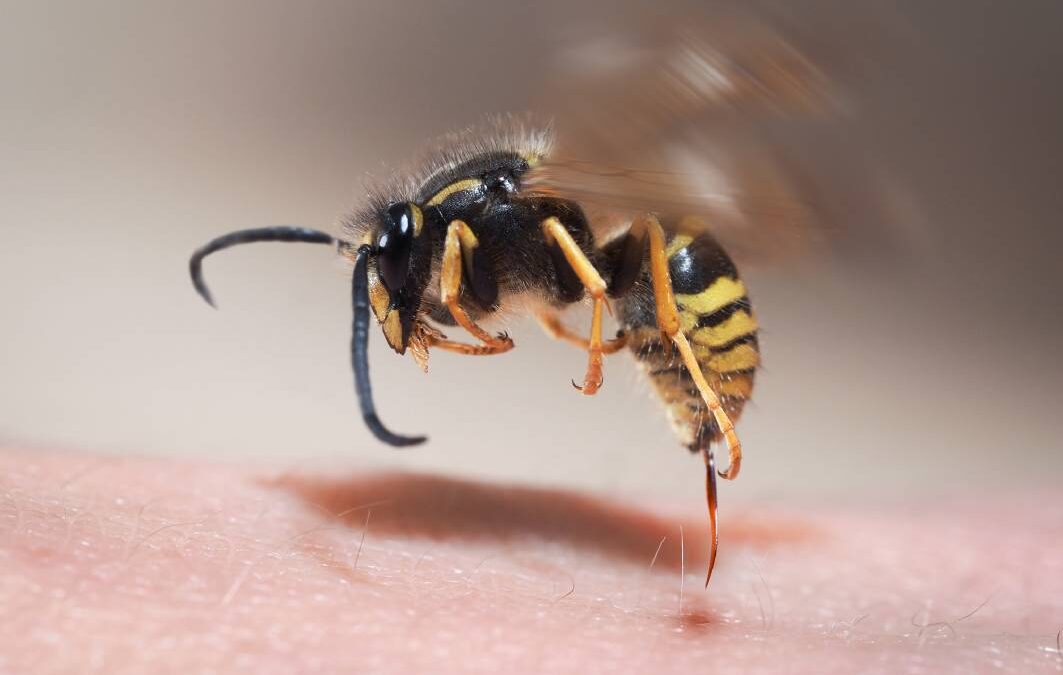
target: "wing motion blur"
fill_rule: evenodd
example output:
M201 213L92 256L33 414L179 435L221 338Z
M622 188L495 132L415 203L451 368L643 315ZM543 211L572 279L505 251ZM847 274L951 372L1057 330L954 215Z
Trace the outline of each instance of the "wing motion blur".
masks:
M838 131L844 116L843 93L831 80L829 73L780 31L750 17L649 23L629 32L608 31L601 36L585 36L557 52L557 74L544 94L542 108L551 112L557 137L557 152L528 175L527 184L533 190L569 197L586 205L597 230L606 234L640 210L675 216L698 215L741 262L776 261L842 239L854 226L844 208L849 193L861 195L861 224L880 222L885 203L879 200L876 171Z

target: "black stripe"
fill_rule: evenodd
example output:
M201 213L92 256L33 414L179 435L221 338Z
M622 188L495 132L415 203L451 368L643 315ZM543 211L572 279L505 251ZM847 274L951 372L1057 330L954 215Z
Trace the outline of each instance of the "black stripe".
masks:
M649 375L654 378L674 374L679 375L686 374L687 370L681 361L675 363L669 364L659 368L654 368L649 371Z
M740 345L746 344L750 344L756 349L758 345L757 333L755 331L742 336L716 347L709 348L713 354L719 354L727 352Z
M660 339L651 339L643 342L633 349L636 357L640 359L646 359L662 353L664 349L663 344Z
M710 328L718 326L728 319L737 312L741 310L748 311L751 307L748 297L744 297L720 308L707 315L702 315L698 317L697 327L701 328L706 327Z
M661 356L664 352L664 348L662 342L658 339L652 339L644 342L633 348L633 352L638 359L643 360L648 360L655 356ZM745 344L751 345L755 348L759 347L757 334L755 331L746 334L719 346L709 348L712 354L721 354L729 351L735 347ZM670 369L666 367L661 370L665 372ZM656 371L651 371L651 376L652 374Z
M673 365L669 365L661 368L650 370L649 374L651 378L663 378L672 375L678 376L681 379L693 384L693 379L683 363ZM730 371L723 373L715 373L725 382L729 382L740 377L746 376L755 377L756 373L756 368L751 368L735 371Z
M721 378L726 382L742 376L746 376L755 377L756 373L756 368L751 368L735 371L731 371L724 373L720 373Z
M695 294L707 288L718 279L722 277L737 278L737 270L726 253L712 237L702 233L684 248L678 250L669 257L669 269L674 292L680 294Z

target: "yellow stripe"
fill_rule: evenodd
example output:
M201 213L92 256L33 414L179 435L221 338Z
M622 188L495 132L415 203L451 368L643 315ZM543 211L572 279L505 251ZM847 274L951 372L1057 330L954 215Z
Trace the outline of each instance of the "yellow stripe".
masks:
M665 404L672 409L672 417L687 421L699 416L699 411L704 414L703 401L698 394L681 387L665 386L657 386L658 393ZM754 386L752 377L748 375L740 375L724 379L717 377L711 377L707 380L712 390L720 396L733 401L737 399L743 400L751 398ZM698 404L697 408L691 409L687 403Z
M438 205L452 195L458 192L477 188L482 185L482 181L478 179L470 178L457 181L448 185L434 195L427 203L428 206L434 206Z
M753 388L752 378L747 375L741 375L728 379L711 379L709 383L719 396L726 396L738 398L747 399L751 397Z
M663 400L670 405L676 405L701 401L700 395L695 391L688 389L691 385L690 381L682 379L674 372L668 372L654 377L654 384ZM751 397L753 386L753 378L747 373L736 374L715 372L706 369L702 363L702 372L710 386L717 394L722 395L744 397Z
M746 289L742 281L728 277L719 277L707 288L699 293L693 294L677 294L676 299L681 308L700 315L707 315L721 308L746 296Z
M722 396L721 400L722 406L728 414L733 422L737 422L741 415L745 406L746 401L749 397ZM722 440L722 436L716 435L717 441Z
M668 385L663 387L659 387L658 391L661 398L667 405L684 405L689 401L695 402L700 398L696 395L692 395L684 386Z
M717 373L729 373L754 369L759 365L759 352L752 344L740 344L725 352L715 353L704 347L695 347L695 354L702 366Z
M682 249L687 247L693 240L692 236L684 235L678 235L669 243L666 249L666 258L670 258Z
M755 332L757 328L756 320L745 310L739 310L726 320L717 326L697 329L691 335L691 340L697 344L713 347L722 346L732 341Z
M684 334L688 334L696 328L699 318L697 314L690 312L680 311L680 329Z
M716 372L730 372L756 367L759 363L759 353L753 345L739 345L726 352L717 354L711 351L703 340L711 336L713 331L727 332L727 327L732 327L736 333L735 339L756 330L757 326L755 318L751 317L744 311L740 310L727 321L714 328L695 329L698 319L697 315L687 312L680 312L680 326L682 331L689 336L694 343L695 353L701 363L709 363L709 367ZM653 327L639 327L629 332L628 345L634 349L647 342L661 338L660 331ZM710 345L719 346L732 340L728 339Z

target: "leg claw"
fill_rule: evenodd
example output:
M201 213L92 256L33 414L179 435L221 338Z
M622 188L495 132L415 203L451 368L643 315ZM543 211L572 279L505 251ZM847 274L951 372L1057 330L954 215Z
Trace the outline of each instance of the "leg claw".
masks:
M572 383L575 388L585 395L590 396L596 394L601 387L605 379L599 376L597 379L585 379L583 385L578 385L573 379Z

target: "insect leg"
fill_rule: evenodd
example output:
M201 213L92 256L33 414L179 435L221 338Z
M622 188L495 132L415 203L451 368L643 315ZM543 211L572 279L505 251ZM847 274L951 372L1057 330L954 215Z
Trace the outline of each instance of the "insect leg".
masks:
M741 446L732 421L722 406L718 396L708 383L685 335L679 330L680 324L679 314L671 283L664 233L659 221L653 215L645 214L636 219L631 230L645 230L649 232L651 276L655 299L658 325L663 334L673 342L704 401L713 415L720 433L725 437L728 446L730 464L727 470L720 472L720 476L730 480L736 478L740 470L742 457Z
M654 293L658 326L664 337L669 338L677 349L702 398L714 416L717 426L726 439L730 454L730 468L718 475L731 480L736 477L741 463L741 446L732 422L722 407L718 396L708 383L685 335L680 329L680 317L671 282L664 231L656 217L645 213L634 221L631 228L632 236L641 236L648 233L651 279ZM714 568L718 550L717 495L715 459L710 445L711 438L702 438L699 443L706 465L706 495L710 533L710 550L706 578L707 587Z
M591 332L586 347L588 354L588 366L582 387L576 385L585 395L592 395L597 392L603 382L602 369L603 346L602 339L602 311L606 304L606 284L587 256L556 217L551 217L543 221L542 228L547 244L551 246L556 245L561 251L569 265L578 277L593 300L593 307Z
M479 244L475 235L465 222L456 219L448 227L443 254L441 274L441 299L457 323L482 342L482 345L465 345L440 339L433 341L436 346L467 354L495 354L509 351L515 344L504 334L492 336L472 321L460 304L460 292L463 273L462 259L464 252L466 260L471 261Z
M432 336L427 339L428 346L435 347L448 351L465 355L489 355L501 353L511 348L512 344L504 349L499 349L493 345L483 344L471 344L459 342L436 336Z
M574 332L563 324L560 318L556 313L543 311L537 314L537 319L545 333L554 339L566 342L584 350L589 350L590 346L589 341ZM627 345L627 336L619 333L616 338L602 343L602 353L608 355L619 351Z

